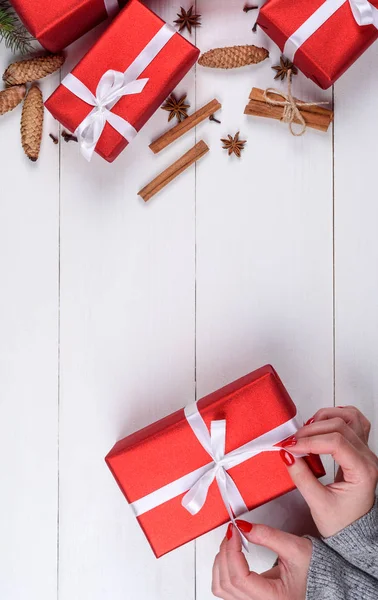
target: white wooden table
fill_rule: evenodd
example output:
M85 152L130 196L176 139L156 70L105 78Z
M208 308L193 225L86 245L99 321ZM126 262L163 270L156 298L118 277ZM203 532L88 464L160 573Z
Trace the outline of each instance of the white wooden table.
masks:
M0 119L0 482L0 596L2 600L210 600L211 564L225 530L219 529L157 561L102 459L116 440L269 361L277 369L304 416L309 417L321 406L354 403L377 425L378 279L378 209L376 187L378 132L378 45L373 46L331 91L323 93L301 75L295 79L295 94L303 99L335 100L335 125L327 135L311 131L301 138L293 138L282 123L243 116L251 86L270 87L280 52L260 33L251 33L255 15L241 11L245 0L196 0L203 25L191 38L203 51L217 46L248 43L269 44L271 60L233 73L194 68L177 89L187 93L193 110L215 97L222 101L221 125L207 121L158 156L151 154L147 144L166 128L166 112L158 111L128 150L111 166L96 156L90 165L80 158L75 143L54 146L47 134L59 132L56 123L47 115L40 161L33 165L23 155L18 134L20 109ZM210 145L210 154L146 205L136 194L143 185L202 137ZM251 519L294 530L300 498L293 493L258 510ZM239 130L248 143L241 159L227 157L219 138ZM170 0L150 0L150 6L171 23L181 2ZM91 34L69 49L64 74L75 64L97 34ZM258 570L270 565L271 555L255 549L250 562ZM59 74L41 83L46 98L59 82ZM1 47L0 65L3 70L12 56Z

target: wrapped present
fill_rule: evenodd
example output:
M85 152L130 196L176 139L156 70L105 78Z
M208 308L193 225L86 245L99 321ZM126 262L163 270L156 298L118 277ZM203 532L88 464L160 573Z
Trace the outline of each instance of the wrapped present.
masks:
M130 505L156 556L160 556L186 543L240 515L293 489L294 485L278 453L280 443L294 434L301 425L296 408L272 366L265 366L188 406L118 442L106 457L106 462ZM325 474L318 456L309 456L304 458L318 478Z
M371 3L367 0L267 0L259 14L257 23L280 48L283 54L290 60L307 76L325 90L332 85L359 57L378 37L378 0Z
M55 52L61 50L80 37L109 16L115 16L128 0L11 0L11 3L28 30L46 49Z
M159 107L197 60L199 50L137 0L131 0L114 20L106 31L46 102L46 108L68 129L76 133L83 156L89 161L94 150L110 163L115 159Z

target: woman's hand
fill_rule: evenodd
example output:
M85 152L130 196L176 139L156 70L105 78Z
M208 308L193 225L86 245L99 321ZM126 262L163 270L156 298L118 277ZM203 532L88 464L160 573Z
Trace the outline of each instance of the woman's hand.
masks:
M250 571L242 549L239 531L230 523L226 536L221 545L220 550L214 561L212 590L214 595L225 600L304 600L306 595L307 576L312 554L312 544L310 540L276 530L264 525L252 525L245 521L237 520L238 525L250 542L269 548L278 554L278 565L261 575Z
M367 513L373 506L375 499L375 492L378 479L378 458L369 448L367 444L371 424L355 407L339 407L320 410L308 423L297 432L295 438L285 444L290 454L281 450L281 455L294 482L309 506L316 525L322 537L330 537L343 529ZM325 486L317 480L303 459L299 458L292 459L291 454L330 454L341 468L334 483Z

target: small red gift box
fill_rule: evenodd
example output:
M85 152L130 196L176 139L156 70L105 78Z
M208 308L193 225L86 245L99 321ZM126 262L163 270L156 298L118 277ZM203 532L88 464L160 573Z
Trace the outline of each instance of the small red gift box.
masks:
M378 37L378 14L374 6L378 6L378 0L373 0L371 4L366 0L268 0L261 9L257 21L259 25L280 48L283 54L288 58L307 76L322 88L327 89L345 72ZM360 12L362 3L365 9Z
M95 148L96 152L110 163L115 159L164 101L196 61L199 54L198 49L167 25L156 15L137 0L131 0L100 38L46 102L46 106L53 116L61 122L65 128L80 134L79 140L83 154L89 159L86 152L94 135L98 131L99 121L94 122L93 118L101 120L105 115L98 141L92 144L91 151ZM113 103L114 91L120 90L120 95ZM82 87L76 92L77 84Z
M133 510L156 556L159 557L172 550L227 522L230 518L227 495L221 482L212 482L211 471L216 466L206 449L206 436L210 437L216 460L232 460L225 466L231 498L230 505L234 514L252 509L294 489L294 485L281 459L275 451L279 442L294 434L301 424L296 417L296 408L272 366L265 366L188 406L118 442L105 459L119 486ZM305 459L318 478L326 473L318 456L310 456ZM225 449L220 440L220 429L225 433ZM198 488L203 484L206 488L205 499ZM240 512L237 506L239 500L244 510Z
M127 0L11 0L13 7L31 34L48 50L56 52L61 50L80 37L109 16L114 16Z

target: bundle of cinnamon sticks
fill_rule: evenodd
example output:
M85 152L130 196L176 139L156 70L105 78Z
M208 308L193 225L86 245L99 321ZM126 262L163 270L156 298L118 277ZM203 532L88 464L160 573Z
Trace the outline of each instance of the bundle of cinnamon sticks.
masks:
M284 106L275 106L267 102L265 96L265 91L258 88L253 88L249 96L249 101L245 109L244 113L248 115L271 118L279 120L282 120L284 115ZM328 130L329 126L333 119L334 114L332 110L323 107L316 104L308 104L304 102L302 107L301 105L302 101L295 99L297 106L305 120L307 126L324 132ZM298 119L294 119L293 123L299 123Z

